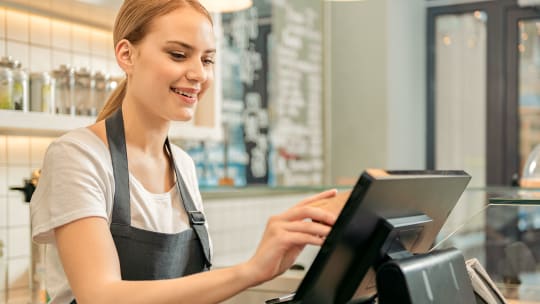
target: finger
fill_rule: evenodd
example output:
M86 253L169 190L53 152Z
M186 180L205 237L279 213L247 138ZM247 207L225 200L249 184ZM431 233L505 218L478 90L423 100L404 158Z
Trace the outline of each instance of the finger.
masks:
M334 197L337 193L337 189L330 189L325 191L324 191L309 197L299 202L295 207L300 207L311 203L318 200Z
M329 225L333 225L337 219L336 215L328 211L321 208L314 207L308 206L303 206L305 207L291 209L287 211L280 216L282 220L291 221L298 221L308 219L319 222Z
M292 222L286 222L283 228L284 229L289 232L296 232L308 234L319 237L326 237L331 230L331 226L326 225L314 222L298 221Z
M292 232L294 233L288 233L286 237L285 238L285 243L289 246L297 246L314 245L319 246L323 244L324 243L324 239L314 235L297 232Z
M308 205L315 206L323 206L330 203L331 204L335 202L345 203L351 194L351 193L350 189L349 191L344 191L336 193L333 197L317 200Z

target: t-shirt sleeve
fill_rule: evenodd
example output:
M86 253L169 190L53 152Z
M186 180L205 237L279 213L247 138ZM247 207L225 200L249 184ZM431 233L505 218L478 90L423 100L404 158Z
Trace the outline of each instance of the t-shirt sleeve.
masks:
M83 143L65 140L57 140L50 145L46 152L38 185L30 203L33 240L39 243L47 243L54 242L54 229L58 227L78 219L95 216L107 218L106 196L109 191L107 184L108 175L102 161L87 147Z

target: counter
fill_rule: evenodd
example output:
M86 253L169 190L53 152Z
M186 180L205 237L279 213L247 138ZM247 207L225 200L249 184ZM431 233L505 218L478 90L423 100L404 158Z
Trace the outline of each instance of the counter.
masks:
M540 303L540 189L502 188L472 188L467 189L449 217L438 238L436 249L454 247L459 249L466 259L477 258L510 303Z
M494 187L490 188L470 188L466 190L443 227L437 239L436 245L438 249L453 247L460 249L466 259L477 258L485 268L511 304L540 304L540 189L528 189ZM249 290L230 300L227 304L246 303L264 303L264 300L284 295L294 290L301 280L304 272L293 273L289 271L275 280ZM285 195L299 192L304 193L308 191L315 193L332 187L312 187L314 188L281 189L232 189L221 193L215 189L214 197L226 196L233 200L236 192L252 196L260 191L266 195Z

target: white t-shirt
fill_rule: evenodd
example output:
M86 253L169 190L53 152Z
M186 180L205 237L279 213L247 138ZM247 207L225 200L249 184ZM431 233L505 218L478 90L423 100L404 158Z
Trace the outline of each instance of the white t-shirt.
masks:
M81 218L95 216L105 218L110 223L113 203L114 187L113 171L109 149L100 138L87 128L81 128L70 132L55 140L47 149L38 185L30 203L33 240L38 243L46 244L46 278L47 290L52 299L52 303L69 303L73 296L59 258L54 235L55 228ZM148 192L131 173L129 179L131 210L131 225L144 230L166 233L177 233L189 229L189 221L176 186L167 192L157 194ZM202 199L199 191L194 163L187 153L175 145L171 145L177 167L184 180L198 210L203 211ZM85 242L83 238L79 242Z

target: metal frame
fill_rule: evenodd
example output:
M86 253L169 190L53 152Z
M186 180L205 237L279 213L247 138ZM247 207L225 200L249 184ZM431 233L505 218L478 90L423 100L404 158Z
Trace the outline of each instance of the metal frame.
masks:
M507 81L507 88L506 119L507 123L506 132L507 143L506 148L506 174L519 176L520 172L519 151L520 138L519 133L519 54L517 48L519 37L519 32L516 25L520 20L535 19L540 18L540 10L533 8L516 8L508 11L507 18L507 26L506 31L508 40L506 53L507 55L506 61Z
M508 41L507 15L510 10L525 10L518 8L515 0L497 0L428 8L427 21L427 121L426 168L435 170L435 96L434 92L435 76L435 21L438 16L449 14L457 14L471 12L478 10L484 11L488 14L487 29L487 68L486 72L487 88L486 96L487 100L486 153L486 185L511 185L517 169L517 152L512 150L518 147L512 144L517 141L517 108L509 102L505 102L508 92L512 92L517 84L507 83L510 76L508 72L517 66L511 65L508 60L507 53L510 47Z

